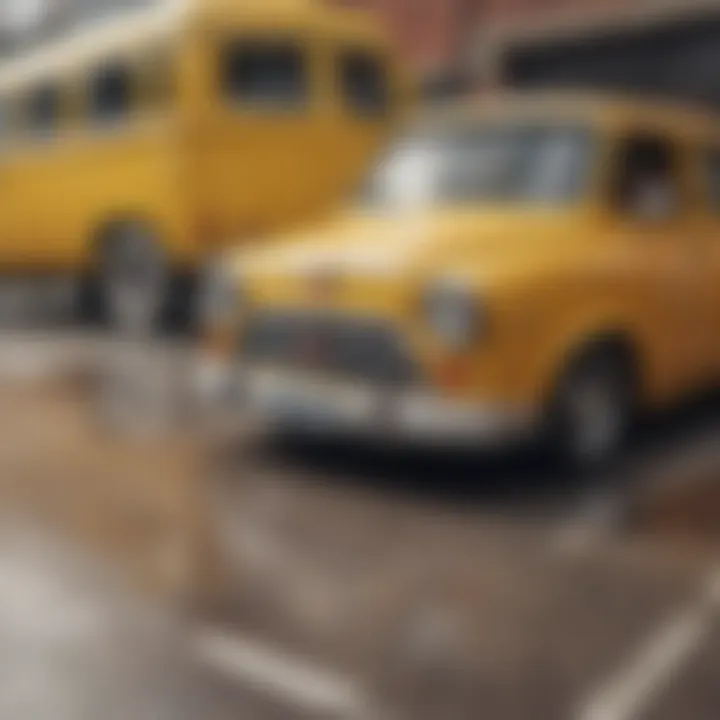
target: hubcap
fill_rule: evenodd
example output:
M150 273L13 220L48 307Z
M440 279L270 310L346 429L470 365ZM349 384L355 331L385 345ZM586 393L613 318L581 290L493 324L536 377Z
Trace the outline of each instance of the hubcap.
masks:
M626 420L620 385L613 373L599 370L575 378L567 394L565 411L570 448L577 459L591 462L600 460L609 455L621 442Z
M146 332L151 328L157 319L163 295L165 276L162 262L150 239L137 232L128 231L113 244L106 260L106 280L108 301L114 323L121 329L133 332Z

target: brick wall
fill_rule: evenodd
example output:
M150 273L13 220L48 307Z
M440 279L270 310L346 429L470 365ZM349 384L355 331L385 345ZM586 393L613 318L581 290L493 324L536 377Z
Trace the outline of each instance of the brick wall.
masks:
M398 45L413 67L423 74L431 74L455 65L468 54L470 47L481 36L484 29L531 26L535 23L552 23L556 18L560 23L569 18L578 20L611 18L629 9L633 12L641 12L646 8L651 15L655 7L697 1L692 0L592 0L335 0L336 2L363 6L375 11L388 26Z
M484 0L335 0L340 4L351 4L365 7L375 12L387 26L398 47L413 67L423 74L431 74L443 70L456 56L459 50L479 21Z
M574 13L586 11L590 13L596 13L609 9L614 5L619 6L627 4L627 0L603 0L602 4L594 0L484 0L483 20L487 23L508 24L515 22L525 23L535 18L542 18L548 14L563 13ZM635 0L635 4L641 4L643 0Z

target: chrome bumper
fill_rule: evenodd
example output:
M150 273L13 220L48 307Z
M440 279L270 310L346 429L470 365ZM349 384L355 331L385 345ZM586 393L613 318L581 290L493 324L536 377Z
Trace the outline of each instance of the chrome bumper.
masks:
M382 442L414 442L427 444L495 447L531 438L535 425L533 413L522 409L449 400L422 388L395 390L291 372L286 370L261 370L237 369L226 375L224 395L238 398L243 415L251 415L258 422L316 435L364 437Z

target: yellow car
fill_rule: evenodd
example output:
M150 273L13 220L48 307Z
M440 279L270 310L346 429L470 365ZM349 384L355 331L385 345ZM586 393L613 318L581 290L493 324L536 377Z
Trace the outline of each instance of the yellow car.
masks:
M372 172L353 206L325 222L259 249L231 256L208 287L207 324L212 338L230 338L247 404L273 425L326 434L345 433L389 439L494 446L541 435L562 458L585 466L605 461L619 450L638 411L660 407L718 381L720 368L720 122L707 113L653 102L563 94L509 96L453 109L418 120L396 139Z

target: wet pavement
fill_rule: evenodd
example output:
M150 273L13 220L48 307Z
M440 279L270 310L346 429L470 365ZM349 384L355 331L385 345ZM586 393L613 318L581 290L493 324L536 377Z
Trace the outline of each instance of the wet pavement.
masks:
M720 705L720 622L714 593L707 591L720 555L714 531L720 519L719 411L710 405L646 427L633 452L609 477L583 483L559 475L530 454L479 458L311 444L203 429L187 388L189 355L180 347L119 354L119 345L81 336L70 340L39 337L0 342L0 373L15 380L0 387L0 471L3 506L12 519L0 543L0 669L0 717L135 718L251 718L321 717L319 705L330 707L327 717L461 720L465 718L615 720L710 720ZM16 531L17 518L27 516L43 526L43 541ZM47 538L69 538L73 552Z
M288 720L301 717L251 689L230 685L198 663L186 643L186 629L180 620L161 608L141 601L87 557L13 522L4 524L0 544L0 718L10 720L123 720L132 719L175 720L277 719Z
M475 718L480 707L493 718L579 718L596 690L682 608L693 604L705 585L713 565L687 548L657 546L652 537L621 533L572 512L582 507L574 492L562 499L558 494L499 492L492 481L518 482L515 467L473 465L464 469L487 485L463 496L460 488L421 488L403 483L405 464L367 478L361 453L334 459L330 475L322 452L291 453L292 461L276 448L264 462L265 472L248 471L248 452L240 453L223 501L226 551L232 553L228 565L238 571L230 609L232 624L244 632L259 631L285 646L311 653L328 665L345 667L378 689L391 707L403 707L403 718ZM426 460L412 472L427 482L433 466ZM457 481L464 466L445 463L441 466Z

